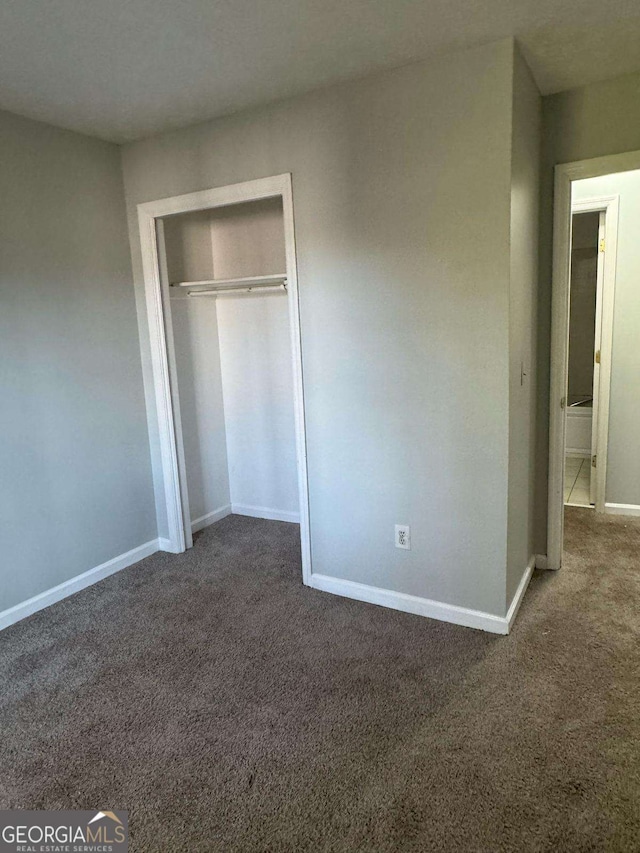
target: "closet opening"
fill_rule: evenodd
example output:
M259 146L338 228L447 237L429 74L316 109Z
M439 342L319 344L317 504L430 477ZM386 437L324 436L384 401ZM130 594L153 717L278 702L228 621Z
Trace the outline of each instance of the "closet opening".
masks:
M165 551L182 552L193 545L192 534L232 513L300 524L303 581L308 584L311 572L308 512L308 493L298 296L290 175L285 175L139 205L139 212L162 468L162 483L157 483L157 505L166 511L167 539L161 542Z

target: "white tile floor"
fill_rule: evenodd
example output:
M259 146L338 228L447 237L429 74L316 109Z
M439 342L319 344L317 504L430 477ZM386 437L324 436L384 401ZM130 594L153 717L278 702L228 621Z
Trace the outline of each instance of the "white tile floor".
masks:
M564 504L583 506L590 506L590 490L591 460L588 458L572 457L566 456L565 461Z

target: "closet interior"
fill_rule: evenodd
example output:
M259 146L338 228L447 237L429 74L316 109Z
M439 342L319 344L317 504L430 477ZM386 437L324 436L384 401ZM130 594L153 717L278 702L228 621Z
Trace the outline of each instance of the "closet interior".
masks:
M167 217L162 220L165 266L171 310L177 381L190 516L193 530L199 529L231 512L263 518L299 522L299 506L291 336L286 281L286 257L282 199L278 197Z

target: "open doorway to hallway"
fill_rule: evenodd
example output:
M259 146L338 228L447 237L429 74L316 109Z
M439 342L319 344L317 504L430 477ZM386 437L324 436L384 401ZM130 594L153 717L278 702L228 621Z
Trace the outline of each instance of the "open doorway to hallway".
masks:
M565 513L585 510L599 514L640 515L640 445L636 440L640 418L640 348L636 345L640 334L640 243L637 236L640 225L640 152L633 154L558 166L556 172L553 303L552 316L549 524L549 568L561 567Z
M597 403L599 383L601 321L606 221L606 210L600 209L583 211L579 206L572 214L572 231L571 236L567 398L566 403L564 505L591 507L595 505L597 478L591 474L597 463Z

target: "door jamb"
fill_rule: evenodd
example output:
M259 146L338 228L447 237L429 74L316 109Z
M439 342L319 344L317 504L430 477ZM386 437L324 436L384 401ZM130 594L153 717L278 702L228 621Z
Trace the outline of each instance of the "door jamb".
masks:
M294 398L303 583L310 585L312 572L311 563L308 481L299 304L291 173L275 176L144 203L137 205L142 256L149 339L159 436L162 476L162 492L158 499L167 507L168 537L162 549L179 554L191 546L191 537L175 358L172 322L167 278L161 268L163 231L161 221L163 217L275 197L282 197L284 223L287 285L294 385Z

